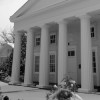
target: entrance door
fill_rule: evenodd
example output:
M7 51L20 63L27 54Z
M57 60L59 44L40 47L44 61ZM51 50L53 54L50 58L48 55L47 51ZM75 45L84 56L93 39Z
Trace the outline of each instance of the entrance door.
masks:
M77 67L76 54L76 47L74 46L69 46L68 49L68 73L69 77L73 79L77 82Z
M93 71L93 75L94 85L97 86L99 85L98 72L98 68L97 55L97 49L98 48L94 47L92 49L92 63Z

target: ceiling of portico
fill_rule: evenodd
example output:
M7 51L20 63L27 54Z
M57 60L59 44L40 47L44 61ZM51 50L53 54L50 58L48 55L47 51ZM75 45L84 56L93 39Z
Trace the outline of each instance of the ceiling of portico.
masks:
M91 20L93 21L98 20L100 20L100 10L95 11L88 14L91 16Z

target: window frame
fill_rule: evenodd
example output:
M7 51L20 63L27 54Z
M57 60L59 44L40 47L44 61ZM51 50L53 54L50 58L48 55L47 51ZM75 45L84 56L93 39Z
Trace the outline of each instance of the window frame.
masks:
M96 73L97 72L97 68L95 67L97 67L96 58L96 53L93 49L92 54L92 64L93 69L93 73ZM95 58L95 62L93 59ZM93 66L94 65L95 63L95 66ZM93 53L94 53L94 54L93 55ZM94 55L95 53L95 56Z
M35 45L35 47L41 46L39 45L41 44L41 39L40 35L39 35L35 36ZM38 40L37 42L36 39L39 38L40 38L40 42ZM37 43L38 42L40 43L38 46Z
M50 51L49 54L49 73L51 74L55 74L56 72L56 51ZM50 55L55 55L55 71L54 72L50 72Z
M95 39L96 37L96 25L95 24L91 24L90 27L90 34L92 39ZM91 28L94 28L94 36L92 36L92 32Z
M35 73L39 73L40 72L35 70L36 68L36 58L38 55L39 59L39 65L38 63L39 67L38 69L40 69L40 54L39 53L35 53L34 56L34 71Z
M96 79L97 83L96 81L97 86L99 86L99 71L98 58L98 47L97 46L93 46L92 49L92 53L94 51L95 52L96 62L96 73L93 73L93 75L97 77L97 81Z
M72 45L73 46L68 46L68 48L67 52L70 51L74 51L74 56L67 56L70 57L76 57L77 56L76 52L77 54L76 50L76 46Z
M74 57L75 55L75 50L68 50L68 57ZM72 52L74 52L73 56L72 53Z
M53 33L50 33L49 41L50 45L52 45L56 44L57 39L56 34L56 32L51 32ZM50 42L54 40L51 40L51 36L55 35L55 43L51 42L53 43Z
M92 53L95 52L95 58L96 62L95 60L96 64L96 72L94 73L94 70L93 73L94 74L96 74L98 73L98 64L97 51L97 47L92 47ZM92 56L92 65L93 63L93 54ZM92 67L93 69L93 66Z

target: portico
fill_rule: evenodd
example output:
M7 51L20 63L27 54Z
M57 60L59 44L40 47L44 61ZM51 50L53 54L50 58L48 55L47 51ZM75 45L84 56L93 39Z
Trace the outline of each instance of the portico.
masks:
M80 82L78 80L82 81L81 82L81 89L79 89L79 91L90 92L94 90L94 73L92 57L93 57L92 52L92 47L94 46L98 46L98 42L92 43L94 42L91 37L91 30L90 32L91 23L98 19L94 18L95 14L97 16L99 12L97 12L96 7L92 6L93 0L90 7L94 7L94 9L90 9L87 7L88 10L82 10L84 9L76 10L75 11L72 9L77 9L77 5L81 8L80 4L81 5L86 3L85 1L83 2L78 0L74 0L76 1L69 2L59 2L59 5L55 5L61 7L60 11L59 11L51 6L51 8L48 8L48 10L52 8L55 11L50 11L46 13L43 13L47 11L45 11L41 14L39 14L43 11L38 12L37 10L38 14L34 13L34 18L31 17L30 12L26 13L25 17L26 15L26 19L21 17L15 18L16 20L12 18L14 21L21 20L20 22L16 23L15 24L16 33L15 38L15 44L13 61L12 74L12 83L19 83L20 62L20 58L21 38L21 33L18 31L25 30L27 33L27 37L26 58L25 66L24 81L24 85L29 85L33 84L34 80L39 82L39 86L48 86L50 82L59 84L63 78L67 75L68 75L72 78L78 83ZM96 68L96 80L98 85L100 84L99 77L100 79L99 73L99 69L98 67L98 72ZM74 66L70 65L69 60L70 62L69 58L73 60L73 62ZM73 51L73 47L75 47L77 51ZM80 80L79 77L79 70L81 74ZM79 64L81 64L81 68L78 67ZM70 51L69 52L69 47L72 47ZM97 6L98 4L98 0L96 0L97 2ZM68 6L68 3L72 7ZM69 11L65 9L69 9L71 11ZM66 8L64 3L66 3ZM51 17L47 17L49 16L49 13ZM90 0L87 1L90 3ZM45 15L45 19L43 18ZM28 23L27 25L24 23ZM82 11L83 13L80 12ZM56 12L55 14L53 13ZM29 14L30 16L27 15ZM52 16L55 15L54 17ZM99 23L98 26L99 28Z

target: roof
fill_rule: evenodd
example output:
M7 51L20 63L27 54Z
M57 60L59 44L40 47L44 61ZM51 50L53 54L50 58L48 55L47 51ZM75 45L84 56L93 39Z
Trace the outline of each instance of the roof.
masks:
M24 16L27 16L27 15L29 16L29 15L36 13L36 12L40 11L40 10L48 8L48 7L56 6L57 4L60 4L60 3L65 3L65 2L73 1L73 0L29 0L19 10L15 12L15 14L10 17L10 19L11 21L14 22L14 19L22 17L24 15ZM74 1L75 1L75 0Z

